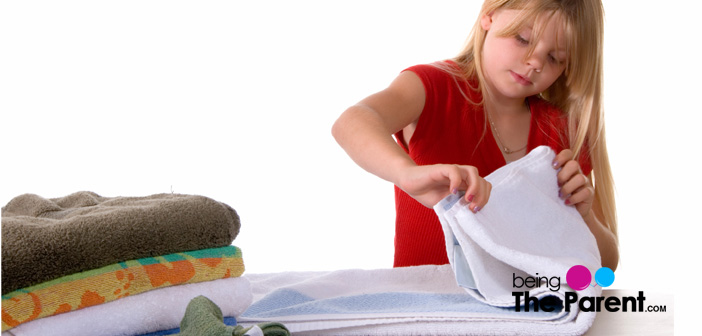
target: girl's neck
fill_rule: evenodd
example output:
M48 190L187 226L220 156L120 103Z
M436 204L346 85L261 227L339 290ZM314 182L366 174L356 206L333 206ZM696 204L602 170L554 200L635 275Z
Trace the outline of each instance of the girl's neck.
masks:
M484 100L485 107L492 115L496 116L496 115L508 117L513 117L521 115L525 113L529 113L529 109L526 102L526 99L498 99L486 97L485 102Z

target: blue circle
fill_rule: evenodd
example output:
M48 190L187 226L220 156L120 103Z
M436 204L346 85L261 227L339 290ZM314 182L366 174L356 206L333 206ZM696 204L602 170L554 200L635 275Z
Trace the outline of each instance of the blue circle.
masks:
M614 281L614 273L610 268L606 267L603 267L596 271L595 276L595 282L602 287L607 287L611 285Z

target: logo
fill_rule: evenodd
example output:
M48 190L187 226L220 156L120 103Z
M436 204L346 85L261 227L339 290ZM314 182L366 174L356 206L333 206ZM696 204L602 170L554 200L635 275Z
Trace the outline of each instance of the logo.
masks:
M582 265L575 265L569 269L566 275L566 282L571 288L577 291L581 291L585 289L589 286L591 286L592 275L588 268ZM595 274L595 280L596 284L602 287L609 287L614 281L614 273L609 267L601 267Z
M515 311L520 312L523 308L525 312L529 312L531 308L537 311L553 312L559 305L569 313L572 305L577 305L581 311L590 312L599 312L603 310L610 312L645 312L666 312L666 306L649 306L645 310L644 305L646 298L643 291L638 291L638 296L608 297L601 296L597 297L583 296L579 298L577 293L572 291L566 291L562 306L554 302L554 296L534 297L527 291L512 292L515 302ZM611 286L614 281L614 273L609 267L602 267L595 272L594 280L595 284L592 284L593 277L589 269L582 265L574 265L566 272L566 284L575 291L581 291L591 287L599 286L603 288ZM529 289L537 288L544 286L555 292L561 289L561 280L559 276L548 277L540 275L523 277L513 274L512 284L514 288L521 288L525 287Z

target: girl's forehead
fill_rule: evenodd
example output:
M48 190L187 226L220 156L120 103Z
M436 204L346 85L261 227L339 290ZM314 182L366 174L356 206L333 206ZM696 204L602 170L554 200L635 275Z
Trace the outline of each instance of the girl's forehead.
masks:
M545 38L551 40L558 45L558 49L566 50L569 37L570 30L564 15L559 11L553 11L531 12L519 10L507 9L502 9L504 15L503 17L506 21L501 33L504 35L525 34L529 34L530 39L539 40Z

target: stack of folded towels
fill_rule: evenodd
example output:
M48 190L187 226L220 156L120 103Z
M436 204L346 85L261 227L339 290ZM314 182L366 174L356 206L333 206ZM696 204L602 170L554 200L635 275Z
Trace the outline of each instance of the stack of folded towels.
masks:
M232 244L239 231L240 223L237 213L227 205L202 196L170 194L162 194L145 197L103 197L91 192L78 192L65 197L48 199L32 194L19 195L2 208L2 336L11 335L165 335L177 332L187 306L193 298L200 296L208 297L220 309L226 323L236 323L232 318L240 315L252 302L249 280L241 277L244 267L241 250Z

